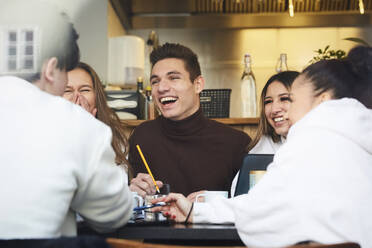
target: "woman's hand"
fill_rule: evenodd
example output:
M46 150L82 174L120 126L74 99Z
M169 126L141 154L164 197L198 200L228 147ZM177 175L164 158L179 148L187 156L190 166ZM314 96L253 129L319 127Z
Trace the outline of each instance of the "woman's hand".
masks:
M79 94L78 95L76 98L75 103L79 105L94 116L96 116L97 110L97 108L96 108L92 106L91 107L88 101L83 95Z
M185 222L186 218L188 215L190 211L192 206L192 202L186 198L186 197L181 194L175 193L170 193L168 196L160 198L155 199L151 202L154 204L158 202L163 202L167 203L167 205L153 208L152 211L156 212L161 211L165 217L175 220L177 222ZM192 215L193 213L191 211L188 221L190 223L192 223Z

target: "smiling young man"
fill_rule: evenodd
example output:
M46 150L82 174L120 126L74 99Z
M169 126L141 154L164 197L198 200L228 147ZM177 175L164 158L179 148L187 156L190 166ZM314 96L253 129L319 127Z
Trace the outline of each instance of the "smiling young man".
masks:
M163 115L154 120L146 122L137 127L130 138L129 160L133 168L135 177L131 182L130 189L137 192L142 196L155 193L154 185L144 166L135 146L139 144L160 187L165 183L170 184L171 192L179 192L186 195L201 190L224 190L229 191L231 183L235 175L240 168L243 157L246 153L246 148L250 140L249 136L243 132L238 131L220 123L208 119L203 115L200 105L199 93L204 89L204 78L202 77L197 55L188 48L179 44L166 43L151 53L150 58L152 69L150 80L152 87L152 98Z

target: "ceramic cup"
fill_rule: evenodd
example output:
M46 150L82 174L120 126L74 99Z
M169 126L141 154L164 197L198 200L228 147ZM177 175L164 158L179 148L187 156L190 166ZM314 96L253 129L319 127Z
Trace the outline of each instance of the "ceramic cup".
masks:
M228 198L228 191L205 191L205 193L199 194L196 196L195 201L196 202L206 202L210 201L215 198Z

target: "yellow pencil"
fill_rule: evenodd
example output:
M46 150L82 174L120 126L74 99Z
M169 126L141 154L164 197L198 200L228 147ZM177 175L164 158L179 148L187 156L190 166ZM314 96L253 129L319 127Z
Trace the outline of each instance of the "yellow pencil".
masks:
M149 174L152 178L154 184L158 193L160 193L160 191L158 185L157 185L152 173L150 169L142 152L139 145L136 145L138 151Z

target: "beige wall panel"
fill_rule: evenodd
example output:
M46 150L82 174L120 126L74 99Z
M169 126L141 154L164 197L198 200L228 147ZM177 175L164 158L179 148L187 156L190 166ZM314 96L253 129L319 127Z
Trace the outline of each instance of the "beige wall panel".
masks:
M122 26L119 19L116 14L109 0L108 3L108 9L107 7L108 13L108 22L107 20L108 28L108 38L120 36L122 36L126 34L126 32Z

